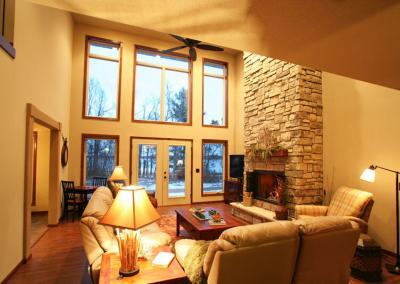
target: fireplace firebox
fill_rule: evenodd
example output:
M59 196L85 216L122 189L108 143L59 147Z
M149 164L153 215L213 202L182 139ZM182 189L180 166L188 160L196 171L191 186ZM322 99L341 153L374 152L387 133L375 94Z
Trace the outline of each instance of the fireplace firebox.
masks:
M285 200L283 194L284 190L284 186L285 176L284 172L271 171L259 170L255 170L251 172L246 172L247 182L247 191L253 192L253 198L273 203L274 204L283 204Z

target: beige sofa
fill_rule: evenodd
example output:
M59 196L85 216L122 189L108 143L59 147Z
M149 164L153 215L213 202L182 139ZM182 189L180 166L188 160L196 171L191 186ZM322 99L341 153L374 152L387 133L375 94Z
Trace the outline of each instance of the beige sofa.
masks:
M113 228L108 226L100 225L99 222L111 205L113 201L113 197L111 191L106 187L99 187L94 193L84 211L81 219L80 226L84 249L89 263L89 270L93 283L97 283L101 264L101 257L104 252L118 252L118 245L115 237ZM172 238L167 233L161 232L157 224L153 223L141 229L141 245L143 250L146 250L150 247L156 247L170 244Z
M241 283L272 283L276 284L285 283L324 283L329 284L348 283L350 271L350 262L354 254L359 234L359 229L352 226L348 220L338 217L317 217L311 219L299 220L294 222L286 221L265 223L238 227L224 231L220 238L211 243L204 258L203 271L208 278L208 283L230 284ZM184 239L176 242L175 249L178 261L184 266L187 253L196 241Z

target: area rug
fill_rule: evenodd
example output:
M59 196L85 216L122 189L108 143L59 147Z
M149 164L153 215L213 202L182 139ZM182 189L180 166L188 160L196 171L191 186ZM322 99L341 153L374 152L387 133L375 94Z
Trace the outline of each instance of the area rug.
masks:
M162 213L161 218L158 222L158 224L163 232L165 232L169 234L174 242L182 238L188 238L189 236L185 230L181 227L180 230L180 235L178 238L176 235L176 214L163 214Z

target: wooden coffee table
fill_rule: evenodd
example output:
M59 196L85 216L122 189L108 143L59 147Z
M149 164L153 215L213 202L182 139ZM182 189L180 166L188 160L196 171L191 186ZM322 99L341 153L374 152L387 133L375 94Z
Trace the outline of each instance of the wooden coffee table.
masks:
M198 240L213 240L217 239L224 230L238 226L245 225L247 224L234 217L229 213L218 210L226 222L226 225L218 225L216 226L208 224L208 221L202 221L193 216L193 212L188 209L176 209L176 217L177 221L176 226L176 235L179 236L180 226L182 226L189 234L193 239ZM214 209L210 207L206 207L205 210L207 211Z
M139 266L140 270L138 274L130 277L119 277L120 259L116 253L105 253L102 257L101 269L100 271L99 284L120 283L185 283L186 275L176 258L171 262L168 268L163 268L153 267L150 260L139 259ZM160 251L165 251L170 252L170 247L166 246L164 247L158 248L156 253Z

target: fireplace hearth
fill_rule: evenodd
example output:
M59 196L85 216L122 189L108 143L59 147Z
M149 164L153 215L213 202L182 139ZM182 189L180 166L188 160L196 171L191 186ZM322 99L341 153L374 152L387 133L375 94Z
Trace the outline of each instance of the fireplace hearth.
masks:
M275 204L283 204L285 201L283 196L285 183L285 176L284 172L272 171L259 170L255 170L251 172L246 172L247 180L247 190L253 192L253 198L269 202Z

